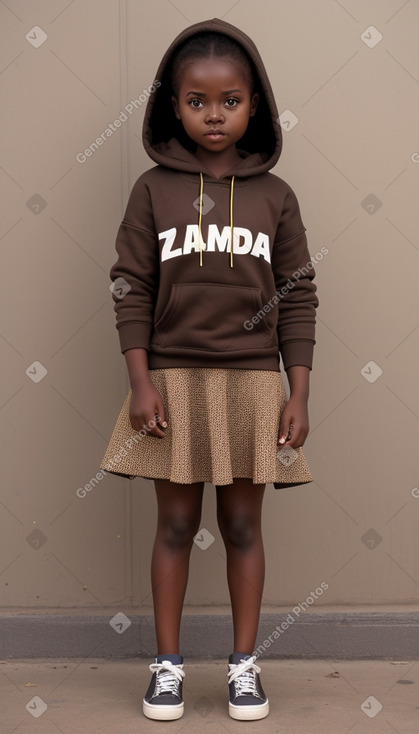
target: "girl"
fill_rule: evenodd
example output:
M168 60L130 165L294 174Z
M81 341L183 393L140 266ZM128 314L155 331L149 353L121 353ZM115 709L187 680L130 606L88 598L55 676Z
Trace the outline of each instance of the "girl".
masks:
M269 710L254 653L264 579L264 557L260 515L266 482L278 489L313 481L301 448L309 431L307 407L317 301L314 274L296 196L285 182L269 172L281 153L281 131L272 90L259 53L250 38L230 24L215 19L192 25L178 36L163 56L147 106L143 129L144 148L157 165L144 173L134 185L116 243L118 258L111 272L121 351L125 355L131 387L117 421L101 467L120 476L154 478L159 513L151 573L157 647L151 682L143 701L143 714L152 719L176 719L183 715L182 683L185 673L179 649L179 632L193 538L199 529L204 482L212 482L217 492L217 519L226 550L235 644L228 661L229 715L238 720L265 718ZM281 353L291 393L287 402L279 366Z

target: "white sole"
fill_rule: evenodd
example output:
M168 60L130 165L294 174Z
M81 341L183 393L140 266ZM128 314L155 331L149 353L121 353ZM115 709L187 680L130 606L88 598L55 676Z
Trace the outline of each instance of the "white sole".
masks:
M184 703L179 704L174 706L170 705L151 705L143 699L143 714L149 719L166 721L169 720L175 720L181 718L184 712Z
M269 699L264 704L260 705L237 706L233 704L229 703L229 713L230 717L236 720L248 721L261 719L265 717L269 714Z

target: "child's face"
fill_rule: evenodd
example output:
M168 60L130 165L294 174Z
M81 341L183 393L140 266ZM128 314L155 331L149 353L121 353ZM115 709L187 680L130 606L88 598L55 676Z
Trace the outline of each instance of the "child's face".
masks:
M172 97L176 117L181 121L186 133L201 149L214 154L224 153L234 148L236 143L244 134L248 126L249 118L255 114L258 100L257 93L251 96L249 86L237 64L226 57L197 60L187 67L182 76L177 96Z

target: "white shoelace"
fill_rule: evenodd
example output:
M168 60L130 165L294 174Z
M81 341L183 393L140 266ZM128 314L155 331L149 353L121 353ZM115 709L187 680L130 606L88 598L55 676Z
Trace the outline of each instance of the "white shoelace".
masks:
M256 674L261 672L260 667L255 664L256 656L253 656L246 660L241 660L239 664L235 665L229 664L228 683L234 682L236 691L238 696L243 695L251 695L260 698L256 685Z
M150 671L157 673L156 678L156 684L153 698L163 693L169 693L174 695L178 695L178 689L179 683L185 675L184 670L179 665L175 665L169 661L163 661L160 663L153 663L149 665Z

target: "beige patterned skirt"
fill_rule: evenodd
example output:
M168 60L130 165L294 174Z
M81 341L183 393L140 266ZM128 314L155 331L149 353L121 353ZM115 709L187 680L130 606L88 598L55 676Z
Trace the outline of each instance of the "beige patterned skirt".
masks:
M287 399L280 372L273 371L217 368L168 368L149 370L150 377L163 399L168 425L164 439L151 436L147 430L137 431L132 428L129 417L131 390L127 394L113 431L101 465L105 471L131 478L138 476L151 479L162 478L178 483L210 482L215 485L229 485L236 478L251 478L254 484L273 483L276 489L308 483L314 481L301 448L295 450L289 447L279 452L277 444L280 416Z

